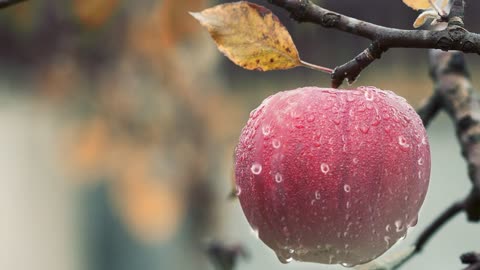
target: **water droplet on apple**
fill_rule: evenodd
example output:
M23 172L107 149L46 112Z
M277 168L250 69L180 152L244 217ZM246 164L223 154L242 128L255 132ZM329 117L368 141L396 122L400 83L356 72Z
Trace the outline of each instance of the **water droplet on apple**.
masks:
M277 139L273 139L272 142L272 146L276 149L280 148L281 144L281 142Z
M342 266L347 268L351 268L355 266L355 264L353 264L342 262L344 263L341 263Z
M293 261L293 258L291 257L285 257L282 255L277 254L277 256L280 262L284 264L287 264Z
M256 238L259 238L259 232L258 228L253 228L252 227L251 232Z
M349 92L348 94L347 92L347 100L348 102L352 102L356 99L355 98L353 94Z
M362 133L367 134L370 128L369 126L365 125L361 125L360 129Z
M385 236L384 239L385 243L386 242L388 248L390 245L390 239L392 239L388 236Z
M424 163L424 161L422 157L418 159L418 165L423 165Z
M379 125L381 121L381 117L377 115L374 119L374 120L371 125L373 126L377 126Z
M299 122L297 123L295 123L295 127L299 129L301 129L305 128L305 125L303 123Z
M260 174L262 170L262 166L258 163L253 163L251 167L251 172L256 175L259 175Z
M407 142L406 138L403 136L399 136L398 138L398 142L401 147L402 145L402 148L406 148L410 147L410 146Z
M334 259L335 259L335 256L334 255L330 255L329 258L329 264L332 264Z
M371 90L367 89L366 91L365 89L364 95L366 100L371 101L375 100L374 99L373 92Z
M295 110L291 110L290 112L290 116L295 119L301 118L300 117L300 113Z
M416 226L416 225L418 221L418 217L416 217L413 219L412 220L408 225L409 227L413 227Z
M264 136L268 136L269 135L271 131L271 127L268 125L264 125L266 126L262 126L262 132Z
M427 143L427 139L428 138L424 137L422 139L422 144L426 145Z
M324 163L322 163L321 166L321 171L325 174L327 174L328 173L330 169L328 164Z
M404 231L403 230L404 228L401 220L396 220L395 223L396 228L396 232Z
M281 183L283 181L283 177L280 173L276 173L274 179L275 177L275 181L278 183Z

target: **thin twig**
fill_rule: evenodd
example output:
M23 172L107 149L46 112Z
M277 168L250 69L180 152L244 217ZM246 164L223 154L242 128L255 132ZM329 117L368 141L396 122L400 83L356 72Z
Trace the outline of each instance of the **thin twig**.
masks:
M466 253L461 256L460 259L463 264L471 264L480 263L480 253L472 252L468 252L470 253Z
M425 245L438 230L449 221L464 210L464 205L462 201L453 203L449 208L448 208L429 225L421 234L417 239L415 243L415 253L419 253Z
M439 95L437 95L435 91L425 103L422 107L417 110L417 112L422 120L423 124L426 128L428 127L430 123L440 110L441 108L440 99Z
M480 270L480 263L477 263L473 264L464 269L465 270Z
M392 269L398 269L415 256L419 254L422 250L427 242L433 237L438 230L455 216L460 213L464 210L463 202L457 202L453 204L437 217L421 234L417 239L414 246L415 247L414 251L407 256L403 260L392 266Z
M372 45L354 59L345 64L340 66L335 69L332 75L332 85L337 87L346 79L351 82L355 81L359 73L376 59L380 58L381 54L390 48L432 48L446 50L456 50L468 53L480 53L480 34L469 32L463 28L463 12L464 4L463 0L454 0L451 10L448 16L449 27L442 30L405 30L385 27L343 15L323 8L315 4L308 0L268 0L272 3L289 11L292 18L300 22L309 22L317 24L327 28L334 28L341 31L366 38L372 41Z
M227 245L223 243L219 242L213 242L208 245L207 250L207 254L216 268L216 269L221 270L233 270L239 259L241 257L245 259L249 257L249 256L244 247L238 244L234 245Z
M0 0L0 9L2 9L19 3L27 1L25 0Z

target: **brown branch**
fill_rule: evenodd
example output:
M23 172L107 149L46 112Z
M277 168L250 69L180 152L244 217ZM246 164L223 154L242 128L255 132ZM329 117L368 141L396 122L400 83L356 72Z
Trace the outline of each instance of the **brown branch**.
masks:
M218 270L233 270L239 258L241 257L247 260L249 256L244 247L238 244L234 245L226 245L223 243L217 242L213 242L208 245L207 254L214 265Z
M425 128L429 126L430 123L440 110L441 109L440 100L440 96L434 92L425 103L422 107L417 110L417 112L422 120L423 124Z
M472 264L468 267L463 270L480 270L480 263L478 262L474 264Z
M379 59L385 50L379 44L374 42L366 49L356 57L350 61L342 65L335 68L331 75L332 79L331 84L333 88L338 88L343 82L345 78L349 83L353 83L358 77L361 71L377 59Z
M414 245L415 249L414 252L404 259L397 264L393 265L392 269L399 269L407 262L422 251L426 243L447 223L453 218L464 210L464 202L457 202L453 204L442 213L424 230L416 240Z
M465 201L465 209L470 221L480 221L480 124L480 103L471 83L463 54L459 52L450 52L431 51L432 77L435 82L435 93L439 96L438 101L441 106L453 120L455 124L456 133L461 147L462 153L468 165L469 175L473 185L472 191Z
M0 0L0 9L6 8L13 5L23 2L27 1L25 0Z
M405 30L385 27L346 16L323 8L315 4L308 0L269 0L269 2L285 9L290 12L292 18L300 22L309 22L317 24L327 28L334 28L341 31L366 38L372 40L372 45L354 59L347 63L336 68L332 75L332 86L337 87L346 79L351 82L355 80L360 72L376 59L380 58L381 54L390 48L429 48L440 49L445 51L452 50L456 50L468 53L480 53L480 35L476 33L472 33L463 28L463 20L464 0L454 0L451 11L448 17L449 24L447 28L442 30Z
M464 270L480 270L480 253L471 252L463 254L460 258L462 263L465 264L469 264L469 266Z
M422 250L425 245L438 230L449 221L464 210L464 202L456 202L449 207L430 224L420 235L415 242L415 252L413 253L418 253L422 251Z
M471 252L463 254L460 258L462 263L465 264L471 264L480 263L480 253Z
M471 192L463 201L455 203L447 209L425 229L415 243L415 252L410 255L403 263L420 252L424 246L439 229L459 213L464 211L470 221L480 221L480 215L480 103L470 82L470 76L465 64L464 54L460 52L444 52L436 50L432 50L430 56L431 76L435 84L435 92L425 105L418 112L421 117L423 122L427 125L433 118L440 109L444 109L454 122L457 136L462 150L462 154L467 161L469 172L469 176L473 186ZM473 262L466 269L471 270L480 268L480 262Z

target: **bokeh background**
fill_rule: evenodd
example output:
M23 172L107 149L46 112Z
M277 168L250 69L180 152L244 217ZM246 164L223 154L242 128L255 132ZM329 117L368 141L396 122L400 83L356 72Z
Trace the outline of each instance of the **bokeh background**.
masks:
M220 54L206 32L186 12L198 11L221 1L193 0L52 0L32 1L0 11L0 182L0 269L25 270L29 269L52 270L214 269L205 252L206 244L213 240L231 244L242 244L249 251L250 259L240 261L236 269L337 269L323 265L294 262L284 266L252 233L236 200L227 200L232 188L232 153L240 132L250 112L266 97L278 91L308 85L329 86L328 76L304 68L266 73L246 71L232 64ZM391 252L405 248L440 211L469 191L469 181L450 121L443 113L429 129L433 161L431 186L416 229ZM356 85L372 85L404 95L413 106L418 106L433 90L428 75L426 50L396 49L388 52L380 60L363 72ZM304 60L331 68L349 60L365 48L368 42L357 37L311 25L292 22L285 12L269 5L266 1L253 1L270 7L287 26ZM480 226L466 223L463 214L454 220L433 239L422 254L407 264L406 269L457 269L461 267L458 257L463 252L480 249ZM329 9L391 27L410 28L417 14L397 0L331 1L315 1ZM480 8L478 1L469 1L466 21L470 31L480 31L480 18L473 13ZM477 55L470 55L468 59L476 87L480 85L480 62Z

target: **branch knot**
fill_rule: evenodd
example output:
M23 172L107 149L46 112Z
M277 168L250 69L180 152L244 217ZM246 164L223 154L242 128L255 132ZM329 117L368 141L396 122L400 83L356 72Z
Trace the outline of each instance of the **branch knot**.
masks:
M466 31L463 27L456 25L452 26L447 28L449 29L447 30L449 35L454 41L458 42L464 39L467 33L467 29Z
M334 27L339 23L340 19L340 15L332 12L328 12L330 13L326 13L322 18L322 25L325 27Z
M298 22L302 22L305 21L306 14L308 10L309 5L311 4L309 0L298 0L298 4L293 8L291 8L289 9L291 18Z
M436 46L440 49L444 51L447 51L451 49L453 44L453 40L450 38L446 36L442 36L437 42Z

